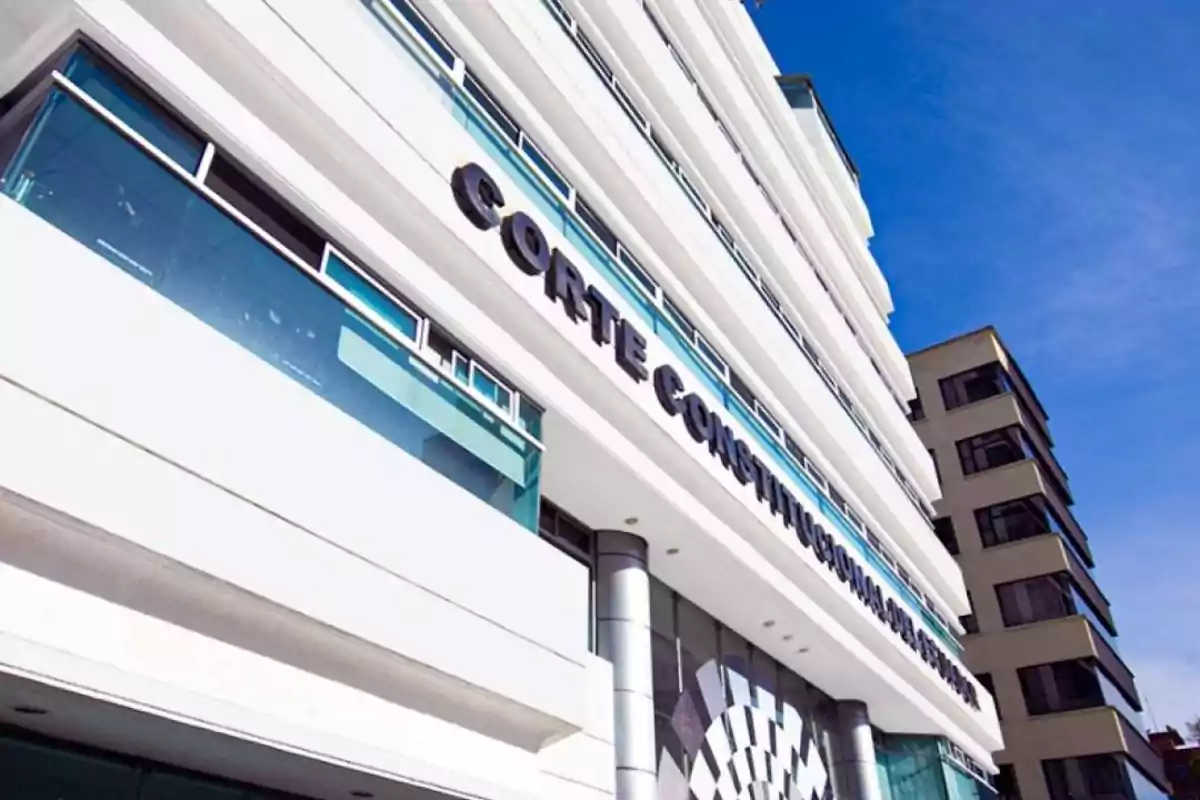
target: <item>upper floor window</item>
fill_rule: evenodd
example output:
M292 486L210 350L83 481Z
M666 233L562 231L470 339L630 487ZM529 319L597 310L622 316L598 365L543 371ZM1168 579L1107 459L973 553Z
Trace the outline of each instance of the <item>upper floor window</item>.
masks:
M992 674L988 672L979 673L975 676L978 681L987 691L993 698L997 708L998 718L1003 718L999 705L999 702L997 697Z
M994 783L997 794L997 800L1022 800L1020 790L1013 764L998 764L999 773L994 777Z
M960 551L956 536L952 519L949 517L941 517L934 520L934 529L935 533L948 552L952 555L958 555Z
M1079 800L1083 798L1103 798L1107 800L1137 800L1127 769L1124 757L1112 754L1103 754L1041 761L1048 791L1051 800Z
M1008 583L1000 584L995 587L1004 624L1008 627L1073 615L1076 611L1069 577L1064 573L1053 573Z
M967 634L976 634L980 632L978 621L974 606L973 599L968 589L968 600L971 611L967 614L959 617L960 623Z
M1104 697L1094 666L1083 659L1077 659L1025 667L1017 671L1029 715L1040 715L1105 705Z
M984 547L989 547L1042 535L1052 531L1045 507L1045 500L1039 494L982 508L975 511L975 517Z
M1010 426L961 440L956 443L963 475L968 475L996 468L1032 457L1032 453L1023 431L1017 426Z
M994 396L1008 391L1010 384L1007 374L998 362L994 362L962 372L939 381L945 410L950 410Z
M922 400L918 391L917 395L908 403L909 412L908 415L909 420L913 422L924 420L926 417L923 407Z

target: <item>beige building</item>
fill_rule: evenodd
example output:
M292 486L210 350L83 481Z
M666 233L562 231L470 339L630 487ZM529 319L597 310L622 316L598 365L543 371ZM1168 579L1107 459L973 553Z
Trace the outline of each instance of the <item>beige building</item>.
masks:
M1071 513L1073 500L1067 476L1057 460L1044 409L994 328L983 328L915 353L909 357L918 392L911 414L915 428L935 459L943 492L935 523L940 538L961 564L975 613L963 618L967 665L996 698L1006 746L998 756L1000 800L1137 799L1165 797L1162 764L1145 737L1134 677L1120 654L1110 605L1092 574L1093 561L1087 537Z

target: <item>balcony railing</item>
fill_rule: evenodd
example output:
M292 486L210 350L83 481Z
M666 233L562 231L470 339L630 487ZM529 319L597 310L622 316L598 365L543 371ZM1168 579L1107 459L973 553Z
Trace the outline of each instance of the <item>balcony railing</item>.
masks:
M466 353L447 344L426 316L389 291L292 215L284 225L274 225L288 211L272 199L250 211L247 199L261 190L219 153L137 87L80 48L0 121L0 141L21 142L10 159L0 165L0 191L136 280L172 302L427 465L532 530L536 530L541 456L541 409ZM146 331L147 348L153 347L154 331Z

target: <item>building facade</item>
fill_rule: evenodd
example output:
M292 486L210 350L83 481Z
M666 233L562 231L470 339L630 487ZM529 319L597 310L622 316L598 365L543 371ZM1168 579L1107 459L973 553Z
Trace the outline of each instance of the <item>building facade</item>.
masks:
M972 601L972 612L964 618L966 662L997 701L1006 747L998 755L1000 796L1016 800L1067 800L1071 798L1162 798L1165 785L1161 762L1147 740L1134 676L1120 654L1110 605L1091 573L1094 563L1088 540L1072 513L1073 500L1066 475L1056 457L1045 411L996 331L989 326L910 355L917 396L910 408L915 427L935 460L943 494L935 523L939 538L961 564Z
M1151 744L1163 760L1163 769L1171 788L1170 800L1200 800L1200 745L1188 744L1175 728L1168 726L1165 730L1150 732L1149 737Z
M445 2L441 0L0 0L0 545L0 786L32 798L431 798L685 800L974 797L985 795L1000 732L991 698L962 662L959 619L969 608L960 570L932 533L935 470L903 412L914 386L887 325L892 300L866 245L872 231L855 172L807 80L781 79L745 8L729 0Z

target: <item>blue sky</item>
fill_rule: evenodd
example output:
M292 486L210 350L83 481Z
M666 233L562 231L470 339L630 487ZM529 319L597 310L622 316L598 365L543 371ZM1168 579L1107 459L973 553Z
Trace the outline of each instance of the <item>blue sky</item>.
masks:
M997 326L1048 410L1059 457L1071 479L1077 517L1092 539L1098 581L1114 606L1122 653L1136 673L1154 722L1177 725L1200 711L1200 553L1192 544L1200 529L1192 509L1200 495L1194 468L1200 449L1200 133L1200 6L1192 0L963 2L959 0L850 0L821 3L770 0L754 15L783 72L810 72L842 139L860 168L876 231L872 248L895 294L894 332L906 352L991 322Z

